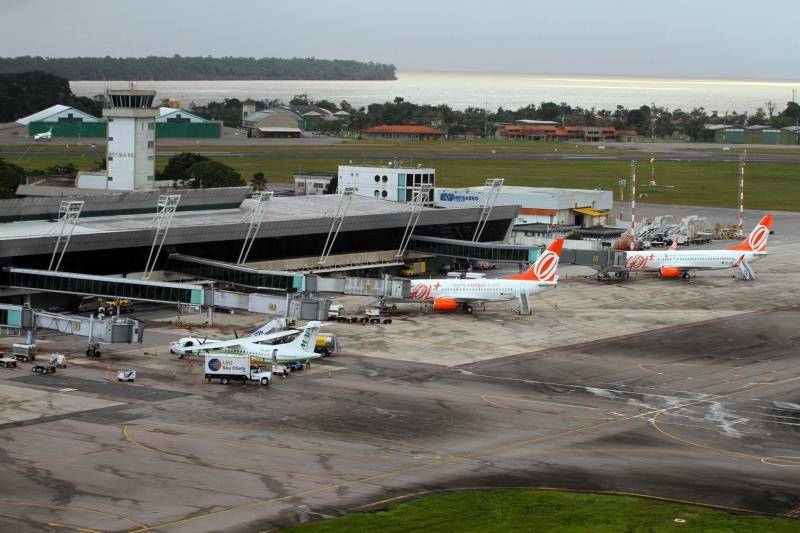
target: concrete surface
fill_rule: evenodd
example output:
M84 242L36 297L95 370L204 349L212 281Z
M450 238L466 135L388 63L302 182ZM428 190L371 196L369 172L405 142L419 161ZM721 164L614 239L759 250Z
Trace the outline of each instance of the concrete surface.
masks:
M43 333L41 350L71 353L69 368L47 376L32 375L26 363L18 369L0 369L0 441L0 531L70 530L194 532L269 530L320 516L372 509L421 491L484 487L546 487L635 493L776 515L798 516L800 505L800 378L798 273L800 214L777 214L768 258L754 265L759 278L748 283L724 273L702 272L688 281L641 276L622 282L596 282L574 271L557 289L536 300L533 318L509 314L510 304L492 304L472 315L419 313L416 305L405 305L390 326L333 325L345 351L269 387L205 384L199 364L167 354L166 344L190 330L173 328L170 308L142 307L133 316L147 321L144 345L104 348L101 361L83 357L81 339ZM217 315L219 327L190 331L215 337L245 331L264 320L251 314ZM116 369L136 368L140 377L132 384L116 383Z

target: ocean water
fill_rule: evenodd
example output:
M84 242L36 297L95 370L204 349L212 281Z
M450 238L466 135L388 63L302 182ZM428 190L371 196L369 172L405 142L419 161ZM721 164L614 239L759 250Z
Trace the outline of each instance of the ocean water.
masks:
M630 108L654 104L672 109L679 108L688 111L696 107L704 107L707 111L730 112L754 111L770 100L776 102L778 112L793 98L792 89L800 89L800 81L718 80L637 77L495 74L439 72L399 71L395 81L304 81L292 80L192 81L141 81L136 83L136 88L157 90L157 98L178 98L186 108L191 103L201 104L226 98L281 99L287 102L294 94L307 93L314 99L327 99L337 103L344 99L356 106L365 106L371 103L389 101L398 96L419 104L447 104L456 109L471 107L515 109L527 105L550 101L588 108L613 109L618 105ZM102 93L105 88L127 88L128 82L123 81L71 81L72 90L79 96L91 96Z

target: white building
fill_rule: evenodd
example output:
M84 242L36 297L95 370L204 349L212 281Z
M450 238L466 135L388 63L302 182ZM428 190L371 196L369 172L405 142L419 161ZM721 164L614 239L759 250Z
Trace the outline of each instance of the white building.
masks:
M424 184L429 184L435 188L435 169L420 167L404 167L398 164L392 164L387 166L363 166L343 165L338 167L338 181L337 192L341 193L346 187L355 187L357 195L383 199L396 202L405 203L412 202L414 195L414 191ZM433 189L431 189L431 195L426 205L433 206Z
M159 114L159 110L152 107L155 90L108 90L103 116L108 120L108 142L106 158L107 168L105 174L97 173L82 173L78 179L78 187L85 188L116 190L137 190L153 188L155 169L155 119Z
M520 209L516 224L524 224L537 223L580 226L586 228L596 226L605 225L613 204L613 192L609 190L594 190L507 186L503 186L494 205L519 205ZM434 204L438 207L465 207L479 204L487 189L484 185L470 188L450 189L437 188L434 194Z
M328 187L331 181L335 176L334 174L320 173L298 173L293 176L294 180L294 195L309 195L324 194L325 189Z

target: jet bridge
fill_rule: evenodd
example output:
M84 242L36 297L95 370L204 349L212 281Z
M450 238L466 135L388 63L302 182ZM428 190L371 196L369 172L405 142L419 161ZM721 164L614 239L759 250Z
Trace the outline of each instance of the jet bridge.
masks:
M536 246L528 246L497 244L424 236L413 236L408 246L408 250L445 257L501 262L530 263L535 262L541 252L541 248Z
M304 276L293 272L263 270L225 262L178 254L170 254L165 270L190 276L227 283L251 289L258 289L289 292L300 291L304 290Z
M143 329L138 321L130 319L115 317L102 319L91 316L68 315L35 310L16 305L0 304L0 327L8 334L19 334L23 331L28 331L28 343L33 344L35 340L35 333L37 329L46 329L58 331L65 334L88 337L90 344L99 342L106 343L141 343L143 334Z
M48 292L105 297L117 297L135 300L162 303L172 303L190 305L204 305L204 289L201 285L178 283L173 283L116 277L6 267L0 276L0 286Z

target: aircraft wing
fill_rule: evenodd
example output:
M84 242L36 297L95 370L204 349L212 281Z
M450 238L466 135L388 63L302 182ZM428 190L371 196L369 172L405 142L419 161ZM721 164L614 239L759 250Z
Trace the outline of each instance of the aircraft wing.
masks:
M300 330L291 329L284 331L260 335L241 337L235 340L242 342L261 343L267 341L274 340L286 337L300 333Z
M229 348L241 345L242 339L232 339L225 341L208 341L204 343L193 346L181 348L186 352L197 352Z
M300 330L289 330L265 335L242 337L234 339L209 341L193 346L181 348L186 352L198 352L229 348L243 345L245 343L258 343L281 338L293 335L298 334Z

